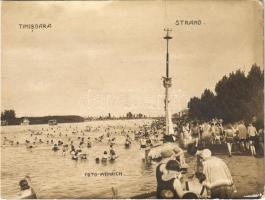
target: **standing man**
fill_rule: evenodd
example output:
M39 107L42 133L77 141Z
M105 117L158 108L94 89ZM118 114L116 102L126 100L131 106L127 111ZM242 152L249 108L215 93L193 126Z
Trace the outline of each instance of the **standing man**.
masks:
M238 126L238 134L240 142L241 150L246 151L246 143L247 133L247 129L243 121L241 121Z
M191 128L191 134L195 141L196 147L198 147L198 143L200 138L200 128L198 122L193 122L193 124Z
M248 127L248 136L250 145L251 155L254 156L256 155L256 150L254 145L255 145L256 138L257 132L256 128L251 124L253 123L250 123Z
M228 128L224 131L225 135L225 139L227 146L228 150L228 154L230 158L232 155L232 148L234 137L235 131L230 123L229 125L228 123Z

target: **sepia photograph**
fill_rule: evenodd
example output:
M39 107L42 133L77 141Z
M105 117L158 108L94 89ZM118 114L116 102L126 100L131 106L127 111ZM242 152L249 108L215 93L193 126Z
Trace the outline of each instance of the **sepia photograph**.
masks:
M68 0L3 0L1 4L1 154L1 199L259 199L264 198L265 181L264 168L264 14L263 0L86 0L82 1Z

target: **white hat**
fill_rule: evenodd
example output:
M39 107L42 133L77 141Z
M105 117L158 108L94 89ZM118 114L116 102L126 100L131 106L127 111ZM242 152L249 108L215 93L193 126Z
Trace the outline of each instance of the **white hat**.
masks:
M207 159L207 158L211 157L211 151L209 149L205 149L201 151L200 155L203 159Z

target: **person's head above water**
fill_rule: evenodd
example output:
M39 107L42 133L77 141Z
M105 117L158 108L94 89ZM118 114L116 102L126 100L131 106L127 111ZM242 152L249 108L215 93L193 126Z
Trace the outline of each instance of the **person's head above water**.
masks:
M22 179L19 183L21 191L22 190L26 190L30 188L30 187L27 180L26 179Z

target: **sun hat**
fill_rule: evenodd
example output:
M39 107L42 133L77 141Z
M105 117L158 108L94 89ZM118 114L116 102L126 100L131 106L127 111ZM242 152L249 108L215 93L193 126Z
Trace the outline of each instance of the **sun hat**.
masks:
M210 150L208 149L203 149L200 154L200 156L204 159L210 158L211 156L212 155Z

